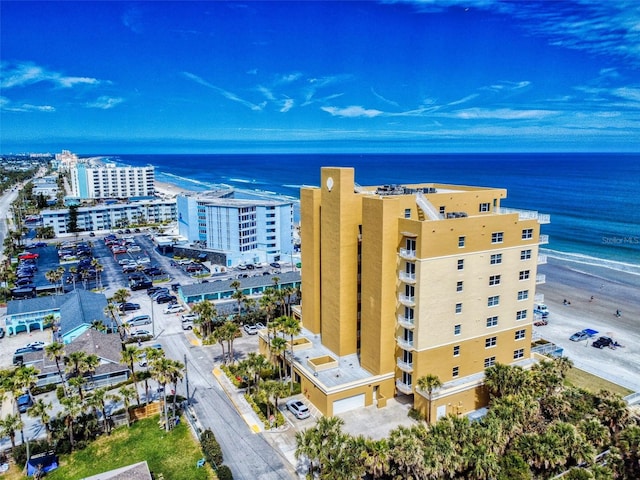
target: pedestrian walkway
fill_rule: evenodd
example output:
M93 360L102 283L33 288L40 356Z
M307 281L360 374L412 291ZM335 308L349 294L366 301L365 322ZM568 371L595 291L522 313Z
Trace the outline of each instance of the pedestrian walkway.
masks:
M264 431L264 427L263 423L244 397L243 392L236 388L223 371L222 371L217 367L213 369L213 374L240 415L255 434Z

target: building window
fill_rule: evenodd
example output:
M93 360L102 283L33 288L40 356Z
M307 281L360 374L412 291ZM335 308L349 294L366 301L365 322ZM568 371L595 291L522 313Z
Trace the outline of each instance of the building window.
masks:
M460 335L461 333L461 324L458 324L454 326L454 335Z
M490 203L486 202L487 203L480 203L479 206L479 212L489 212L490 210Z
M502 254L492 254L491 256L490 263L491 265L500 264L502 263Z
M518 311L516 315L516 320L523 320L527 318L527 310L520 310L522 311Z
M515 334L514 339L516 340L520 340L525 339L526 335L526 330L524 329L519 330L515 331Z
M489 327L493 327L498 325L498 316L491 316L493 317L488 317L486 320L486 326Z
M518 291L518 299L519 301L528 299L528 290Z
M528 280L530 277L530 272L529 270L519 271L519 280Z
M458 366L454 366L452 369L452 377L454 377L454 378L459 376L459 368Z
M520 259L523 260L527 260L531 259L532 254L532 250L531 249L521 250Z
M533 229L523 229L522 232L522 239L524 240L533 238Z
M496 346L497 344L497 338L495 335L494 337L490 337L485 339L485 348L491 348Z
M463 259L459 259L457 262L457 270L463 270L464 268L464 261Z
M455 313L458 314L462 312L462 303L457 303L455 307Z
M491 275L489 279L489 285L492 286L499 285L501 280L501 275Z
M499 304L499 296L490 296L492 297L488 297L488 305L489 307L498 306Z
M459 281L457 282L456 291L458 292L462 292L463 290L463 281Z
M459 345L455 345L453 348L453 356L456 357L460 355L460 347Z
M504 232L493 232L492 234L492 238L491 243L495 244L496 243L503 243L503 240Z
M519 349L514 351L514 355L513 356L514 360L519 359L524 357L524 349Z
M484 359L484 368L488 368L495 365L496 356L492 356Z
M458 247L461 248L465 246L465 236L459 236L458 241Z
M406 210L405 208L404 214L404 218L411 218L411 210L412 209L408 208Z

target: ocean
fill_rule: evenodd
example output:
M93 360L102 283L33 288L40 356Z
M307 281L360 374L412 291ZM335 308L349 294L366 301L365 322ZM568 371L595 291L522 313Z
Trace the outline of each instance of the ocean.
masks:
M155 165L157 180L171 183L196 191L209 189L217 185L228 185L244 191L280 195L297 200L302 185L319 185L321 166L354 166L356 182L362 185L375 185L431 182L507 188L507 199L502 202L503 206L537 211L551 215L551 224L542 226L542 233L550 235L549 244L543 249L549 256L572 262L605 267L640 275L640 154L558 154L542 153L538 154L247 154L95 155L133 166Z

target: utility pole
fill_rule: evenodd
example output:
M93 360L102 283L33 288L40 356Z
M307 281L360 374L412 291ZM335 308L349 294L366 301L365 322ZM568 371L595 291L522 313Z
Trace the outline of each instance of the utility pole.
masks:
M187 397L187 403L189 406L191 405L189 389L188 369L187 368L187 356L185 352L184 356L185 374L186 395Z

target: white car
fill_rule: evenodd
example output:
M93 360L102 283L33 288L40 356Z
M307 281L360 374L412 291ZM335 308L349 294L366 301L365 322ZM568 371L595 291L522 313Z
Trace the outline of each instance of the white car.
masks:
M243 327L245 331L248 335L256 335L258 332L258 328L255 327L257 326L251 325L244 325L244 327Z
M181 305L177 304L173 304L164 309L164 313L167 314L179 313L184 311L185 307Z
M134 253L139 252L141 251L141 247L137 246L138 245L135 245L128 247L127 251L130 253Z
M183 315L182 316L182 321L194 321L198 319L198 314L192 313L188 313Z
M287 408L296 418L300 419L304 419L310 417L310 412L308 408L302 401L298 400L291 400L286 403Z
M43 350L45 345L46 345L45 342L41 341L34 341L36 342L31 342L26 344L23 348L29 348L33 350Z

